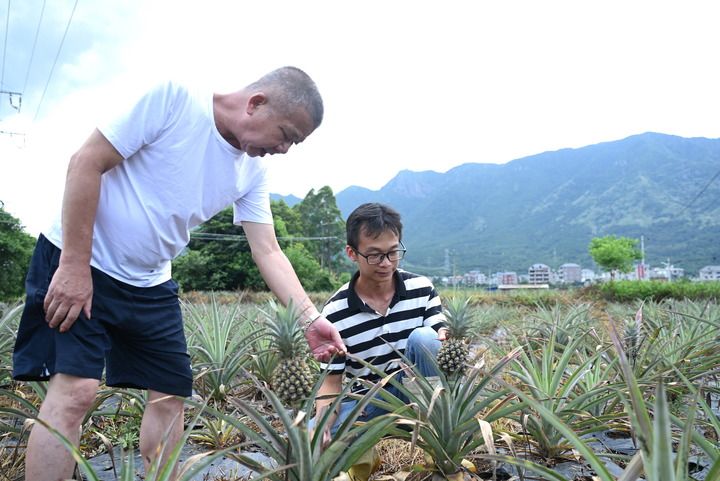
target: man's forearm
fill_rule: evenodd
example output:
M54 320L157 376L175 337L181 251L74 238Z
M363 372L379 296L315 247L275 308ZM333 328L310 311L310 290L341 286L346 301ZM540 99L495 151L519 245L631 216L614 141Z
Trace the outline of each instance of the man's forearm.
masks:
M280 249L264 255L258 256L255 260L262 276L269 288L282 303L286 305L291 301L303 319L312 318L319 313L302 286L292 266L284 253Z
M98 204L102 172L92 169L84 168L78 159L73 158L69 166L62 206L62 223L63 237L62 262L77 264L89 265L92 247L93 228Z
M96 129L76 153L72 157L69 164L64 193L62 211L63 247L61 260L70 264L81 265L89 265L91 255L93 231L100 193L102 175L122 162L123 158L106 138Z

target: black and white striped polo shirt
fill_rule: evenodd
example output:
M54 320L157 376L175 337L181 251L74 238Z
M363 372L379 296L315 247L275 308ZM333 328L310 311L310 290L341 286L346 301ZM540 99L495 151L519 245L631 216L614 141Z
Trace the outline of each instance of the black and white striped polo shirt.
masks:
M347 352L364 360L388 374L393 372L399 368L400 357L394 349L404 354L408 337L415 328L429 326L436 330L446 325L440 299L429 278L398 269L394 274L396 291L385 316L378 313L361 300L354 289L359 273L355 274L350 282L341 287L326 303L322 311L323 316L333 323L338 330L347 348ZM357 376L372 382L378 381L379 377L357 361L343 357L333 360L331 365L321 363L322 368L328 368L331 375L344 373L350 378Z

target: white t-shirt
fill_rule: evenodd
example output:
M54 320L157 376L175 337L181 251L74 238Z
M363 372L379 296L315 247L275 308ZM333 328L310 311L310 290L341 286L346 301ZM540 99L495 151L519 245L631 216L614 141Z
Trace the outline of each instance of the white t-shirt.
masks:
M94 228L91 265L119 280L138 287L148 287L160 284L171 278L171 260L179 254L190 240L190 229L204 222L232 203L234 207L234 223L239 224L243 221L273 224L265 164L261 158L248 156L242 151L235 148L222 138L215 125L211 93L196 93L169 81L149 91L123 115L98 129L126 160L102 176L99 202ZM61 223L59 218L44 234L54 244L62 249Z

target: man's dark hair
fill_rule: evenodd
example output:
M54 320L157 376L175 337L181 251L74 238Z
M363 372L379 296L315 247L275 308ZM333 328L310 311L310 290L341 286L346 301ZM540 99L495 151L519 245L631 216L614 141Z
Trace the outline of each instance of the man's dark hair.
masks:
M389 206L378 203L365 203L356 208L349 216L346 223L347 244L354 248L357 248L361 232L374 238L379 237L383 232L390 231L397 235L399 240L402 240L402 225L400 214Z

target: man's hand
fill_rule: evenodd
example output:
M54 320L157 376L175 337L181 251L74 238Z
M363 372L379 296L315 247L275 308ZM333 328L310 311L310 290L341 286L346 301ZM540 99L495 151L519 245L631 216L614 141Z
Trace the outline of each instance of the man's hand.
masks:
M44 300L44 308L46 315L46 320L51 328L59 327L60 332L67 332L77 319L81 311L90 319L91 314L93 287L90 266L66 264L61 263L53 276L46 296Z
M444 327L441 327L438 331L438 339L439 341L443 341L447 340L448 329Z
M309 326L305 333L306 339L315 359L319 361L327 361L334 355L345 355L346 348L337 330L333 324L324 317L320 317Z
M330 444L332 440L331 427L335 421L335 414L332 414L328 422L327 422L321 435L321 450L326 449ZM329 405L317 406L315 417L315 424L317 425L320 421L324 415ZM316 434L314 428L309 431L310 439L313 439Z
M327 448L330 444L332 440L330 425L326 426L323 432L323 436L321 442L321 446L323 450Z

